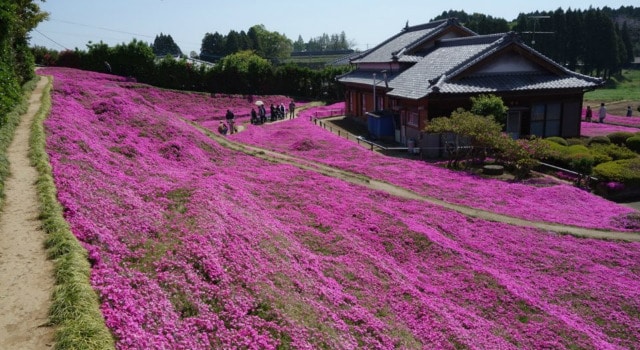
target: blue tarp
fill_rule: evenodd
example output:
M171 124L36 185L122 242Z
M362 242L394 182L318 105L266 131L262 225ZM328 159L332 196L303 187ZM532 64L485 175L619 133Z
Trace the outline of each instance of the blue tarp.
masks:
M393 121L393 115L389 114L379 114L367 113L368 129L369 134L371 138L378 139L393 139L395 136L395 129Z

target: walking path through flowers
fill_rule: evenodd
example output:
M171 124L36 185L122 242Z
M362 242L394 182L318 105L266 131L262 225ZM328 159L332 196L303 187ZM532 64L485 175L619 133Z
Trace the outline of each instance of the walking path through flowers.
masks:
M5 190L6 200L0 216L0 349L45 349L53 346L53 328L47 325L51 296L54 288L53 271L53 263L47 259L43 243L46 235L40 227L41 223L38 219L39 207L35 184L37 177L36 171L29 163L29 135L33 119L39 108L43 90L47 83L47 79L41 78L29 101L29 107L16 131L14 139L8 150L11 175L7 180Z
M525 227L531 227L563 234L568 234L579 237L633 241L640 241L640 234L632 232L622 232L592 229L551 223L530 221L492 212L450 203L435 198L423 196L402 187L325 165L261 148L235 142L207 130L195 124L193 126L206 133L222 145L231 149L244 152L268 160L293 165L303 169L318 172L324 175L337 178L373 189L382 191L406 199L420 200L456 211L467 216L496 222L500 222Z

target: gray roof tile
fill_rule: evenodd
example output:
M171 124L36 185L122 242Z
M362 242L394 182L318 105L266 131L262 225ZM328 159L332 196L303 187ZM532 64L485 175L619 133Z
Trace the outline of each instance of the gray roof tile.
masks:
M402 55L398 50L412 52L411 48L419 46L429 40L434 40L435 34L454 22L445 20L410 28L384 42L353 62L358 63L388 62L391 56L398 55L398 61L405 65L412 65L399 72L390 72L387 78L389 89L388 95L411 99L420 99L435 92L452 94L561 89L584 89L598 86L603 82L599 79L572 72L526 45L513 33L506 33L487 35L477 35L466 37L437 40L435 45L425 52ZM461 74L481 61L495 54L508 45L517 45L551 66L555 67L554 72L543 70L536 72L517 72L467 76L460 78ZM380 72L359 68L338 78L339 82L372 86L372 74ZM380 86L382 77L378 76L377 86Z

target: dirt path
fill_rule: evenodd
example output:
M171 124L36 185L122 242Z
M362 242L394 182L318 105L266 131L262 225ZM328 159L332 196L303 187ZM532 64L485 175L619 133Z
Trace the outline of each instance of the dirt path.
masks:
M7 179L5 189L6 201L0 213L0 349L46 349L53 346L53 327L47 325L52 293L54 288L53 271L53 263L47 259L43 244L46 234L40 229L39 206L35 184L37 177L36 171L30 164L28 156L30 128L35 115L40 107L40 102L44 88L48 82L46 78L41 78L31 96L27 113L23 116L7 155L10 163L11 176Z
M431 197L423 196L405 188L340 169L288 155L275 152L269 150L234 142L223 136L208 131L200 126L192 124L215 139L223 146L271 161L289 164L307 170L313 171L376 190L383 191L398 197L415 200L419 200L455 211L467 216L495 222L500 222L523 227L532 227L561 234L567 234L579 237L633 241L640 241L640 234L632 232L623 232L585 228L552 223L531 221L483 210L455 204Z

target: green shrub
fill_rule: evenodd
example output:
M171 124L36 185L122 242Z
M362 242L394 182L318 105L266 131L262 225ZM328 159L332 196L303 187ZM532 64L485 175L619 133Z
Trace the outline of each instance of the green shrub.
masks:
M569 146L568 141L561 137L553 136L554 137L549 137L544 140L546 140L565 146Z
M636 134L637 135L631 137L626 140L625 145L631 150L637 153L640 153L640 135Z
M585 145L586 143L585 139L577 138L571 138L566 140L568 145L570 146L575 145Z
M595 157L595 153L605 155L611 158L609 161L613 160L630 159L634 158L638 156L638 154L624 146L617 145L612 143L608 145L598 144L593 144L590 148ZM607 161L601 161L596 163L602 163Z
M603 144L608 145L606 144L611 144L611 140L606 136L595 136L591 138L590 138L588 142L588 145L599 144Z
M624 159L600 164L593 168L593 174L601 181L622 183L628 186L640 186L640 158L635 158L633 159Z
M581 174L591 174L594 163L594 159L592 157L580 155L581 156L572 157L571 162L570 160L569 166L572 170Z
M607 136L613 144L621 146L625 145L625 141L630 137L634 136L634 133L630 132L627 132L621 131L619 132L615 132L607 135Z

